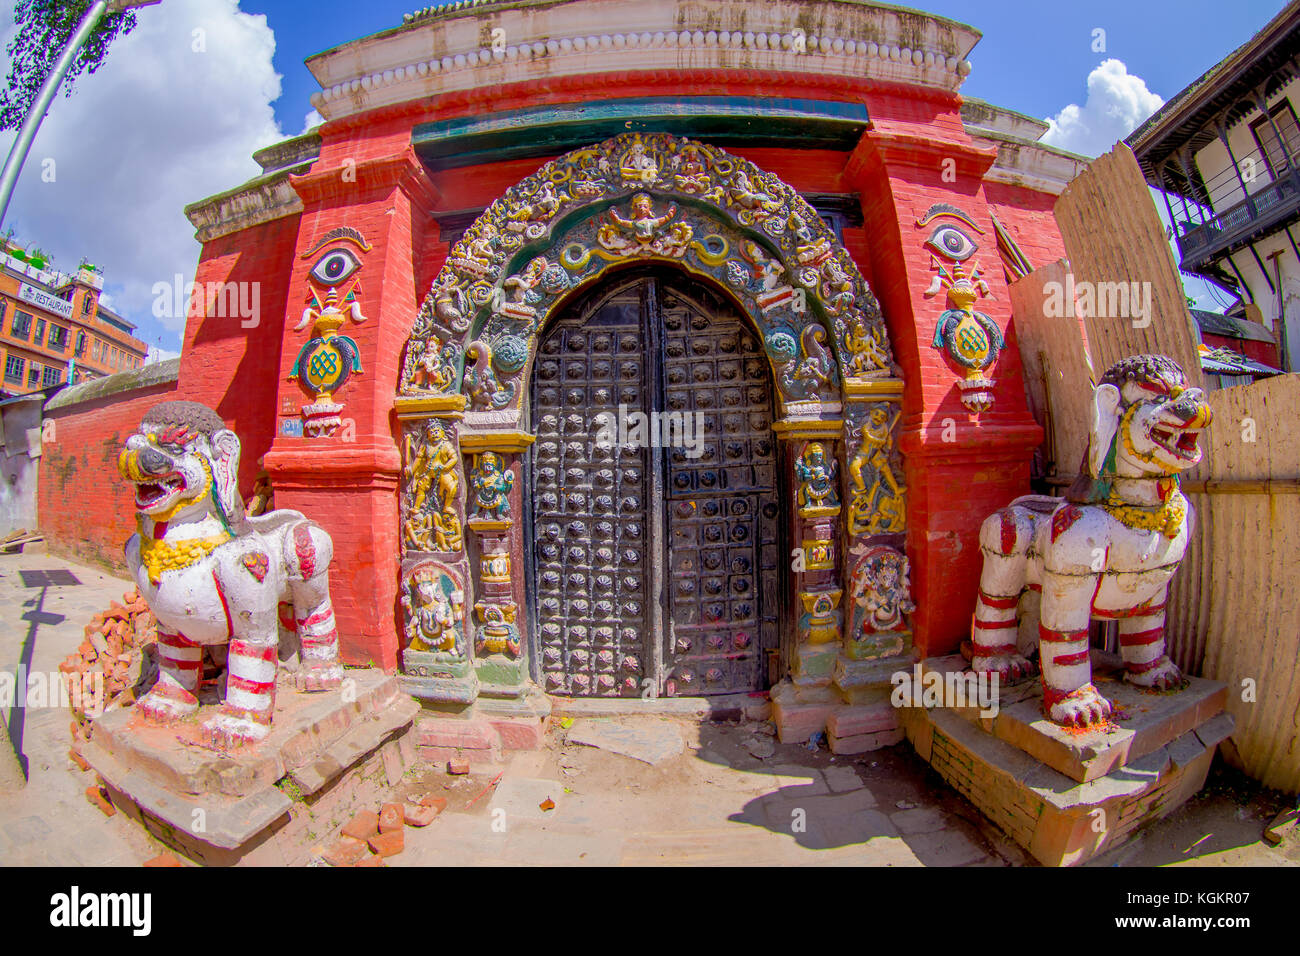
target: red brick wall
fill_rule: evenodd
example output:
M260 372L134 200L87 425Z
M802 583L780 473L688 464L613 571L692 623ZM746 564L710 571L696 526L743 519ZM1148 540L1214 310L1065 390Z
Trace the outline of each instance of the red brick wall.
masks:
M135 431L144 413L156 403L177 398L175 380L95 402L46 412L46 440L43 444L38 489L38 523L50 550L86 563L103 565L125 572L123 546L136 529L133 487L118 476L116 458L127 438Z
M989 206L1033 267L1037 268L1065 257L1066 251L1053 212L1056 196L1002 183L990 183L985 186L985 194ZM988 249L994 255L989 264L997 266L995 238L990 235Z
M117 476L116 455L147 409L161 401L178 398L202 402L215 410L241 438L240 486L245 498L251 491L260 458L269 449L275 426L275 395L283 326L298 217L291 216L212 240L202 250L194 281L204 289L191 300L184 338L179 383L173 382L50 413L58 440L45 445L41 467L38 516L51 550L123 569L122 547L134 529L134 507L130 488ZM258 314L247 319L223 313L216 294L208 295L208 283L256 283ZM252 303L250 288L243 301Z
M258 461L270 448L276 425L276 394L286 316L301 312L302 303L289 304L288 295L300 217L289 216L211 240L203 246L195 277L196 284L223 283L256 284L259 312L255 320L216 314L219 310L215 297L192 302L184 336L180 375L186 398L212 407L241 439L240 487L247 496L259 469Z

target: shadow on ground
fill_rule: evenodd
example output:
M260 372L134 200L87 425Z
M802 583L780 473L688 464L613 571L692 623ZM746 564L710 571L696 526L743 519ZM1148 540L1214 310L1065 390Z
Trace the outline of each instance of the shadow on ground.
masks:
M810 850L826 850L864 844L879 838L901 841L920 864L930 866L1000 866L1032 862L1023 852L989 825L973 807L951 789L904 744L856 756L834 756L822 745L783 744L763 732L761 724L712 723L700 726L697 759L742 772L772 775L777 788L747 802L742 810L727 817L730 822L763 828L791 837L800 847Z

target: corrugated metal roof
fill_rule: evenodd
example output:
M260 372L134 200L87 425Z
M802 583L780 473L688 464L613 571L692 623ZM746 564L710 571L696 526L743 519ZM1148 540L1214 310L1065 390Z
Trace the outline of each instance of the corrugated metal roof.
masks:
M1200 358L1202 370L1216 374L1227 374L1236 375L1249 374L1262 377L1282 374L1282 370L1271 367L1225 348L1211 350L1203 345L1200 348Z

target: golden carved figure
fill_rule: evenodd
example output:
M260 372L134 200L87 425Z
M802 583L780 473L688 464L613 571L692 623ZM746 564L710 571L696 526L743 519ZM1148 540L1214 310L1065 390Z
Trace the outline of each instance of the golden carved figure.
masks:
M404 471L411 493L411 501L407 519L404 525L409 545L422 550L459 551L462 546L461 522L455 510L460 487L458 472L458 456L442 422L435 419L427 424L423 443L416 447L414 436L408 435L406 445L407 464ZM431 496L433 504L426 514L425 503Z
M893 431L901 416L901 409L890 421L886 407L878 405L872 409L858 431L859 445L848 465L850 482L849 531L854 534L903 531L904 518L903 495L907 489L896 478L890 460L893 444Z
M846 343L849 354L848 376L859 376L871 371L888 368L888 355L881 343L881 330L869 328L862 316L858 315L849 327L846 337Z

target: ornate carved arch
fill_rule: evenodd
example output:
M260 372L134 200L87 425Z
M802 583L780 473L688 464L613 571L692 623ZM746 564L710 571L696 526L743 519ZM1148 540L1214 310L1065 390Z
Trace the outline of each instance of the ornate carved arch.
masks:
M496 199L452 248L420 309L406 347L396 401L403 461L401 507L403 670L408 692L447 704L466 704L479 696L517 697L528 693L526 594L517 571L523 556L521 459L535 437L524 429L524 397L541 330L558 306L617 266L643 262L670 263L728 290L762 336L778 393L776 436L789 444L800 505L787 516L790 537L806 557L786 599L803 606L785 663L794 672L826 663L827 643L834 642L849 686L865 660L900 651L907 634L901 615L885 629L862 617L886 589L906 597L906 559L901 555L906 508L895 437L902 386L878 304L846 250L809 204L781 179L715 147L665 134L628 133L553 160ZM886 584L873 584L865 556L886 549L902 570ZM848 534L840 535L841 501L847 506ZM853 610L840 605L847 592Z
M653 260L673 262L691 272L713 278L732 291L761 331L785 414L801 417L822 403L840 400L843 381L886 379L897 374L879 305L846 250L807 202L779 178L717 148L664 134L628 133L555 159L496 199L454 247L421 306L404 358L399 395L410 398L464 392L473 411L500 411L502 420L516 419L538 331L557 302L621 262Z

